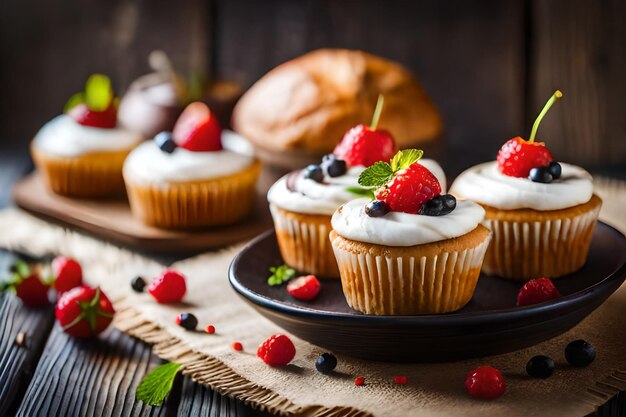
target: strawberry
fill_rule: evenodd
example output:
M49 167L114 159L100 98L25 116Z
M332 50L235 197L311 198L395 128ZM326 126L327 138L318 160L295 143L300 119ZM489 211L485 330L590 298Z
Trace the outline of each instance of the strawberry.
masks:
M537 278L529 281L524 284L518 293L516 305L519 307L535 304L543 302L560 297L560 293L551 280L545 277Z
M117 124L117 110L112 102L106 110L102 111L96 111L92 110L84 103L79 104L69 110L68 115L79 124L85 126L107 129L115 128Z
M520 177L528 177L531 169L537 167L544 167L549 165L554 159L552 155L542 142L532 142L524 140L520 137L516 137L506 142L499 151L497 157L497 165L500 172L507 176Z
M500 371L494 367L488 366L481 366L468 373L465 380L465 386L468 393L475 398L488 400L497 398L504 394L506 387L505 381Z
M34 272L29 275L21 279L21 281L15 285L16 294L26 306L33 307L41 307L46 306L50 303L48 295L50 287L43 282L38 272Z
M287 286L287 290L291 296L298 300L309 301L314 299L318 294L320 290L320 283L318 279L313 275L308 275L299 277L290 281Z
M267 364L271 366L283 366L288 364L295 356L296 351L293 342L285 335L280 334L276 335L273 335L262 343L257 350L257 356L263 360Z
M201 152L218 151L222 149L221 136L221 128L216 117L204 103L198 102L193 102L187 106L177 121L173 130L173 138L178 146L190 151Z
M75 337L82 338L92 337L100 333L106 329L112 321L115 311L108 297L102 292L100 288L93 288L86 286L82 286L74 288L63 294L56 306L55 313L56 318L65 332Z
M368 167L379 161L386 161L390 159L396 151L396 145L390 133L384 130L374 130L362 124L359 124L348 131L344 136L342 140L336 147L333 153L338 157L344 160L348 166L363 166Z
M75 121L79 124L85 126L108 129L116 127L117 121L117 106L109 78L101 74L93 74L88 78L84 92L80 92L73 95L68 101L65 107L65 112Z
M54 287L58 293L62 293L68 291L73 288L82 285L82 268L78 262L71 258L62 256L57 256L52 262L51 267L55 278L54 283Z
M153 296L158 303L172 303L181 301L186 292L186 283L184 275L177 271L172 269L169 269L164 271L157 277L152 280L148 289L149 294Z

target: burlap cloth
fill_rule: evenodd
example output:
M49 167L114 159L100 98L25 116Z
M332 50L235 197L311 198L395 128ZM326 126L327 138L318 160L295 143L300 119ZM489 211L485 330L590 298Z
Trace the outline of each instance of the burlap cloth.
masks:
M365 415L388 416L581 416L591 412L617 392L626 388L626 286L622 286L608 301L570 332L534 347L504 355L445 364L388 364L363 361L340 356L336 375L326 376L315 371L314 360L325 350L293 337L298 353L290 366L282 368L269 368L255 356L258 344L271 334L283 331L248 307L230 288L226 274L230 260L241 246L184 260L173 265L186 275L189 289L184 305L157 305L149 295L132 293L129 282L136 275L153 276L163 269L163 265L134 253L39 220L13 208L0 212L0 246L38 255L60 253L76 257L83 264L88 282L102 286L115 301L118 312L115 323L119 329L155 345L154 350L160 357L185 364L184 373L221 393L234 396L266 410L285 415L326 416L358 416ZM502 370L507 382L507 393L496 401L477 401L466 395L463 383L467 371L484 364L492 365ZM602 181L598 191L605 201L601 218L625 231L626 186L622 183ZM580 338L587 339L598 349L597 360L590 366L581 370L568 367L563 357L563 349L568 342ZM525 375L525 363L535 354L547 354L557 361L556 373L547 380L531 379ZM175 324L175 316L182 311L192 311L202 324L214 324L218 330L215 335L187 332ZM394 386L391 381L395 374L407 375L409 383L405 386ZM353 382L356 376L366 376L367 385L358 388ZM232 341L241 341L244 352L235 352L230 348Z

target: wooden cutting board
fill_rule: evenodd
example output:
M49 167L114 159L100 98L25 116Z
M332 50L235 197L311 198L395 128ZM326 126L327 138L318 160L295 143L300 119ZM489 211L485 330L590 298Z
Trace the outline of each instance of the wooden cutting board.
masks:
M186 255L226 246L249 239L272 227L272 222L265 196L259 195L249 217L237 224L229 226L189 230L172 230L155 228L144 224L132 216L127 200L94 200L69 198L57 195L47 189L38 173L34 172L16 183L13 192L13 199L18 206L34 214L84 231L106 240L144 252L172 255Z

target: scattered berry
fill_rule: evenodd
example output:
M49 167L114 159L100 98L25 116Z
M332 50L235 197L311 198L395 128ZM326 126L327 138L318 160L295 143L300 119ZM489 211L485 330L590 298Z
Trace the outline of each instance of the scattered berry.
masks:
M190 151L197 152L201 152L218 151L222 149L221 136L221 128L215 114L211 112L206 104L199 102L193 102L188 105L178 119L174 127L172 135L174 140L178 146Z
M554 361L550 358L543 355L539 355L534 357L529 360L526 366L526 370L528 374L532 377L537 378L548 378L553 374L555 366Z
M517 298L517 306L520 307L539 303L560 297L561 294L550 279L544 277L538 278L529 281L524 284L518 293Z
M396 375L393 380L394 384L399 385L406 385L407 383L407 377L404 375Z
M505 391L505 382L501 372L497 369L490 366L481 366L470 372L468 374L465 380L465 386L468 392L472 397L482 399L494 399L500 397Z
M450 194L437 196L423 204L419 210L418 214L430 216L440 216L448 214L452 212L456 207L456 198Z
M580 339L569 343L566 347L565 352L565 358L569 364L575 367L585 367L592 363L595 359L596 355L596 351L594 346L584 340Z
M322 183L324 179L324 174L322 169L319 165L311 164L304 169L303 174L304 178L306 179L310 179L319 183Z
M109 299L100 288L93 288L86 286L73 288L73 289L63 294L57 304L54 314L65 332L75 337L83 338L94 336L105 330L112 321L115 311Z
M141 276L136 276L131 282L131 286L134 291L140 293L144 291L146 284L147 286L145 279Z
M320 373L327 374L331 373L335 369L337 365L337 360L335 356L330 353L324 353L319 356L315 363L315 367Z
M396 151L396 145L390 133L384 130L374 130L362 124L359 124L348 131L344 136L342 140L336 147L333 153L339 158L345 161L348 166L363 166L368 167L379 161L387 161L391 159Z
M309 301L314 299L318 294L320 290L320 283L318 279L313 275L306 275L290 280L287 286L287 290L291 296L298 300Z
M441 187L436 177L425 167L417 162L409 166L406 170L401 170L383 187L376 192L376 198L384 202L390 207L391 211L396 211L414 214L418 213L423 204L437 196L441 193Z
M154 136L154 140L158 147L164 152L170 154L174 152L177 147L177 145L173 138L172 132L167 131L163 131Z
M543 183L548 183L552 182L553 178L550 172L548 167L536 167L531 169L529 175L529 179L534 182Z
M71 289L82 285L82 268L78 262L71 258L62 256L57 256L52 262L51 267L55 278L54 282L54 286L57 292L62 293L70 290Z
M333 154L324 155L321 166L324 172L330 177L337 177L343 175L347 172L347 165L345 161L341 159L337 158L337 156Z
M195 330L198 324L198 321L194 314L188 313L181 313L177 316L176 321L176 323L187 330Z
M208 334L214 334L215 332L215 327L212 325L207 325L205 328L205 332Z
M379 200L373 200L365 206L365 212L368 216L373 217L381 217L385 215L390 211L390 207L384 202Z
M241 343L239 342L233 342L232 345L231 344L233 350L238 351L242 351L243 349L243 347Z
M158 303L172 303L181 301L186 292L186 284L185 277L179 272L173 269L169 269L164 271L157 277L152 280L148 289L149 294L153 296Z
M532 168L548 166L553 159L552 155L543 143L526 141L520 137L516 137L506 142L500 150L497 156L497 163L499 171L505 175L516 177L528 177Z
M257 351L257 356L263 360L267 364L271 366L283 366L288 364L295 356L296 351L293 343L286 335L278 334L277 335L273 335L263 342L259 347Z
M19 297L26 306L33 307L41 307L46 306L50 303L49 298L49 289L51 288L42 281L38 272L32 272L27 276L22 278L17 282L14 285L17 297Z
M363 386L365 383L365 378L361 376L355 378L355 385L358 386Z
M558 179L560 178L562 173L562 169L561 165L557 162L556 161L552 161L548 166L548 170L550 174L551 174L553 179Z

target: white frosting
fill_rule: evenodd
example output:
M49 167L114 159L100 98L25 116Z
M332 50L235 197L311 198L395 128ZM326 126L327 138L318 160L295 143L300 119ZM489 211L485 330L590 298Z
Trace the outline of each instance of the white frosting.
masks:
M561 178L548 184L534 182L529 179L507 176L498 171L496 161L476 165L460 174L451 186L450 192L458 197L466 198L486 205L505 210L528 208L541 211L564 209L588 202L592 196L593 190L592 177L585 169L569 164L561 163L562 171Z
M124 166L124 176L135 181L154 183L180 182L215 178L234 174L243 170L252 164L254 159L250 146L245 146L245 141L238 135L231 131L222 131L222 138L223 150L211 152L194 152L181 148L176 148L174 152L170 154L162 151L153 140L148 141L133 150L126 159Z
M120 128L106 129L80 125L68 116L64 114L56 117L44 125L36 135L34 141L34 147L48 154L65 157L73 157L95 152L109 152L129 150L144 139L141 134Z
M305 179L301 174L295 179L294 187L295 191L288 190L286 182L287 175L278 180L270 189L268 193L268 201L276 206L290 211L307 214L319 214L332 215L338 207L347 202L359 197L358 195L347 191L347 187L358 187L358 177L365 168L361 166L349 168L345 175L337 177L325 176L323 184L310 179ZM439 180L445 190L445 174L439 164L435 160L424 159L419 162L427 167Z
M430 243L458 237L468 233L475 229L483 220L485 215L484 209L475 203L465 200L457 200L456 208L450 213L442 216L430 216L404 213L400 212L390 212L380 217L370 217L365 212L365 207L371 200L363 198L346 203L333 214L331 222L333 230L340 235L351 240L388 246L400 246L404 247Z

